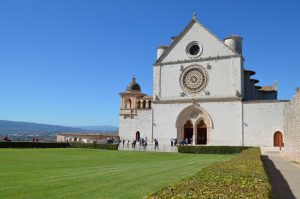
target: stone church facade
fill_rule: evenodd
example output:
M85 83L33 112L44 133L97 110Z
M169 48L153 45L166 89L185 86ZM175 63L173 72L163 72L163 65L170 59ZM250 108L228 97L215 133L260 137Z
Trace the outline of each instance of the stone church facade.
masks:
M134 77L124 92L120 93L121 99L121 104L119 120L119 135L121 139L138 140L146 137L149 143L156 138L160 144L169 144L172 137L180 140L188 138L190 144L199 145L261 146L284 146L284 110L288 100L277 100L277 83L271 86L258 86L259 80L254 79L255 72L245 68L242 50L242 37L234 35L221 40L207 29L194 17L178 36L172 38L171 44L167 46L162 46L157 49L157 59L153 66L153 96L148 96L142 92L140 86Z

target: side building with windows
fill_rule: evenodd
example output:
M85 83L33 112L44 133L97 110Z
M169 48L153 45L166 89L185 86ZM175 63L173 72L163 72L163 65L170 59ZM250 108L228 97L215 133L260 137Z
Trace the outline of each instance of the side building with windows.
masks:
M164 144L169 144L172 138L179 141L186 140L188 144L201 145L221 145L244 146L275 146L282 147L284 142L284 110L287 100L277 100L277 82L269 86L259 86L259 80L253 78L255 72L245 68L242 45L243 37L233 35L221 40L206 28L194 17L179 35L172 38L170 45L163 45L157 49L157 59L153 66L153 96L148 96L141 92L140 86L134 77L124 92L120 93L121 99L119 135L122 139L137 140L147 137L150 143L155 139Z

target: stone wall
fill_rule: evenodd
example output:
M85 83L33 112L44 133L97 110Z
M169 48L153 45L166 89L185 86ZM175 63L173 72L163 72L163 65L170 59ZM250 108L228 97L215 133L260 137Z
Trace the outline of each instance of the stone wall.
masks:
M300 161L300 91L297 92L297 93L291 101L287 104L286 103L285 112L285 122L284 126L285 132L285 150L287 154L291 156L294 160Z
M145 138L146 136L149 142L149 144L152 140L152 109L137 109L137 114L135 115L129 116L131 115L123 116L124 115L119 116L119 135L121 139L128 139L131 141L135 139L136 133L138 130L140 133L140 138Z
M274 136L275 132L280 131L283 135L283 143L284 141L284 112L285 104L289 102L277 100L259 100L257 101L247 101L243 103L243 114L244 142L245 146L253 146L270 147L274 146Z

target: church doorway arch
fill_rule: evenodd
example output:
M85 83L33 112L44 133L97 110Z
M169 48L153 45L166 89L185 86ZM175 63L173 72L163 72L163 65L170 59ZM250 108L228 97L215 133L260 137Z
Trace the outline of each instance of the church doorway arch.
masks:
M212 140L212 136L213 122L210 116L206 110L201 107L198 103L194 102L193 103L193 104L183 109L179 114L176 121L177 134L177 138L180 142L181 141L188 137L192 139L193 140L189 143L195 144L199 144L208 145L213 144Z
M138 130L136 133L136 141L139 141L140 139L140 132Z
M197 128L196 141L195 139L196 144L201 145L206 145L207 143L207 127L203 120L202 120L198 123Z
M185 123L184 128L184 140L188 139L187 140L189 145L190 144L193 142L193 125L191 121L189 120Z
M283 147L283 136L281 132L280 131L276 131L274 134L274 147Z

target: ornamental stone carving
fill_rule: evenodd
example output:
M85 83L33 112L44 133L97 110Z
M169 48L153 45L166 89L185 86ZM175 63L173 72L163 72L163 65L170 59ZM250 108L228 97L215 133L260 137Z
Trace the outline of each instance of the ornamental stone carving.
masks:
M180 77L180 84L182 89L187 92L191 94L198 93L204 89L206 87L208 78L206 70L204 67L197 65L193 65L188 67L182 72L182 73Z
M193 112L190 113L190 117L194 119L197 118L200 113L198 112L193 111Z

